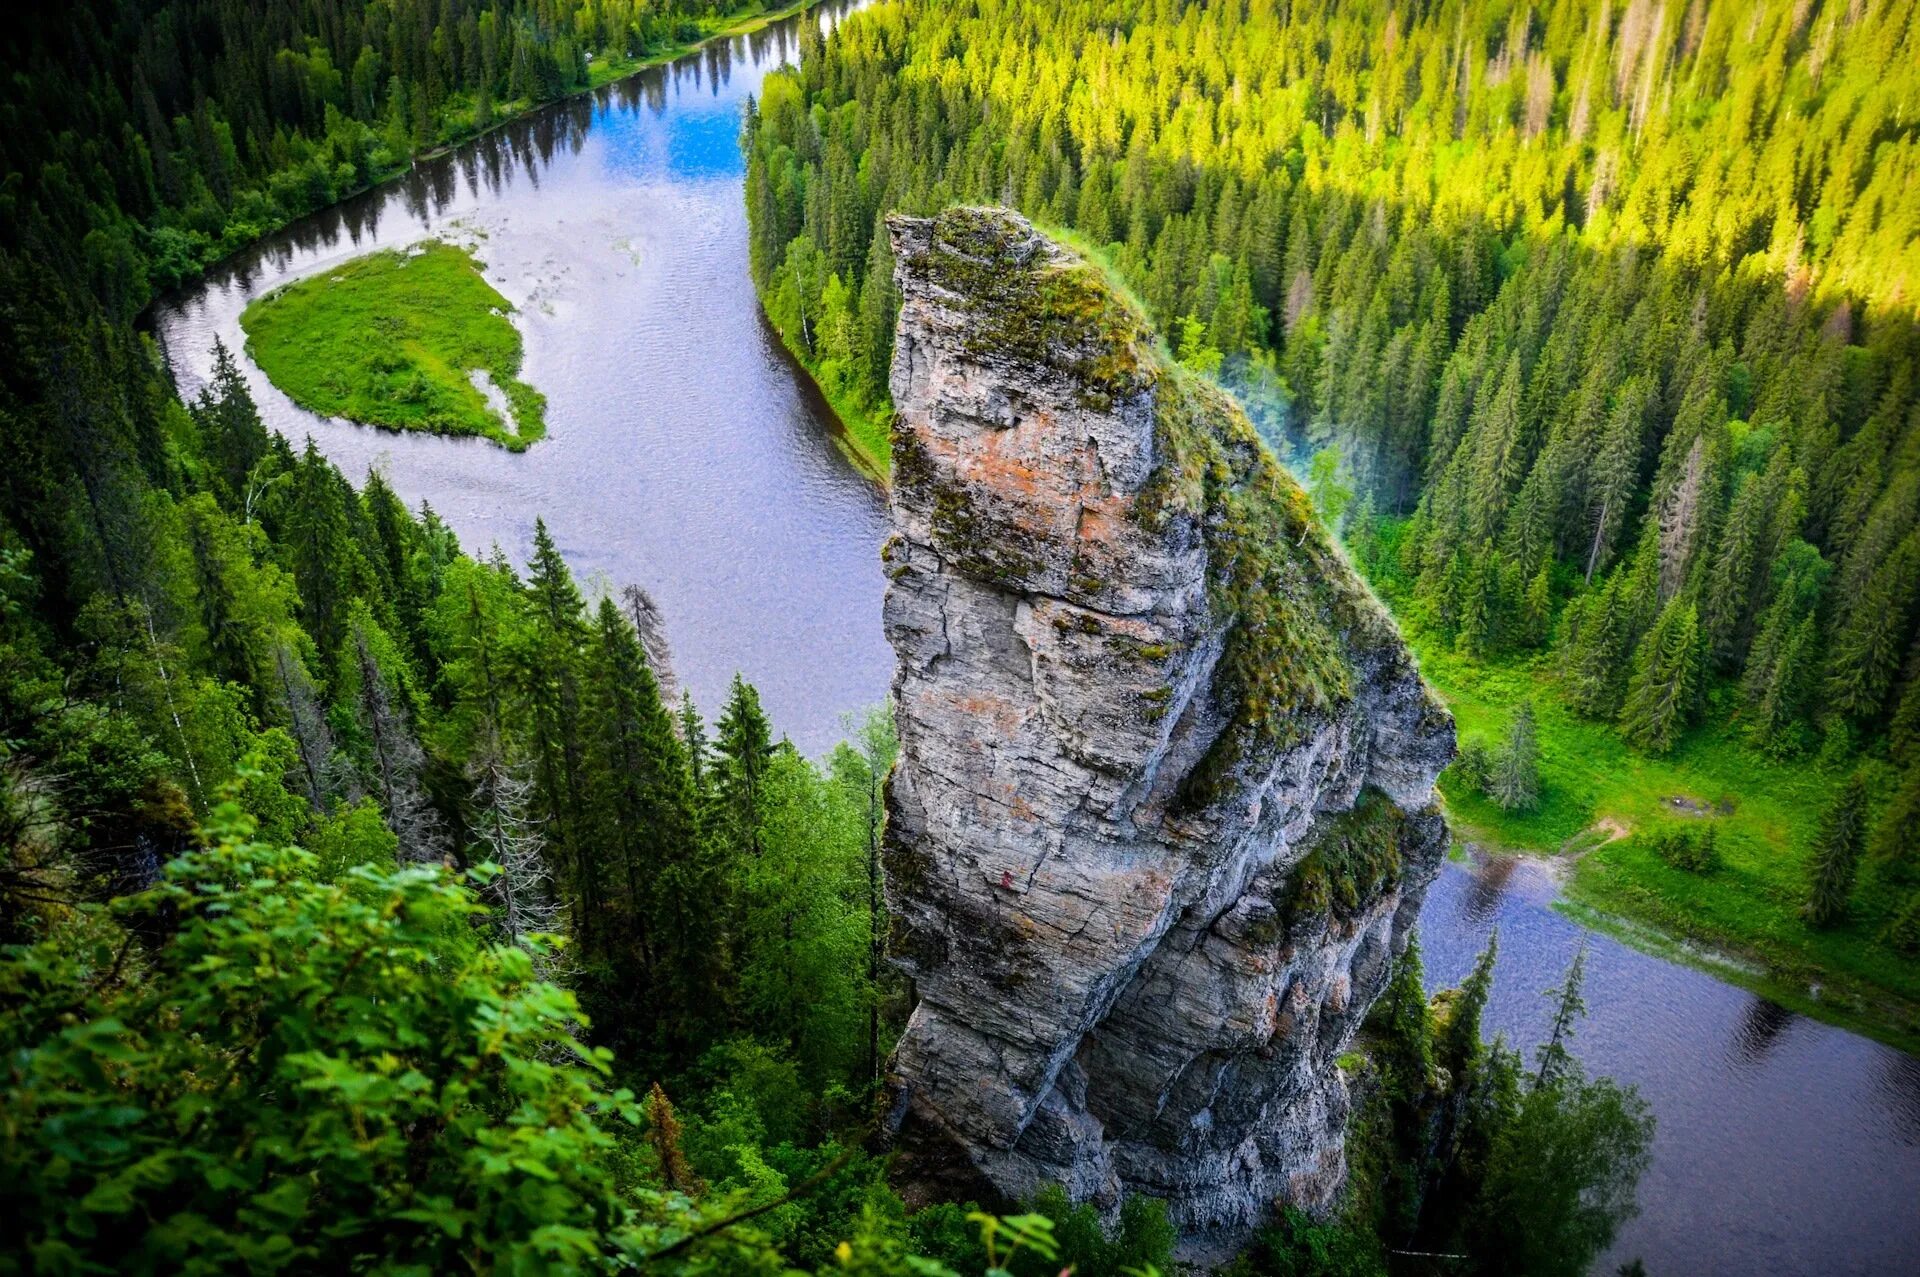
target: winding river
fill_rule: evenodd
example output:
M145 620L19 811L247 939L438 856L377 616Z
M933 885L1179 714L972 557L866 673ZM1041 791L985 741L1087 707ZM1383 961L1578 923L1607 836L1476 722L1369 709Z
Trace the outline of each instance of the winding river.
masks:
M547 395L550 438L520 456L479 441L380 432L304 413L242 361L266 419L297 443L308 435L353 478L377 466L408 502L428 501L476 552L494 544L524 563L539 514L588 587L642 584L663 608L680 680L710 713L737 671L756 684L775 723L812 754L840 739L842 717L885 698L892 659L879 627L884 502L833 445L834 422L763 323L748 281L738 133L746 102L769 70L796 59L801 23L833 24L855 5L841 2L728 41L508 125L385 186L295 225L230 261L190 293L157 305L151 319L185 394L209 375L216 337L240 350L239 312L262 292L368 251L437 236L474 245L492 283L516 305L527 351L523 376ZM1653 1274L1884 1274L1920 1272L1920 1060L1789 1012L1720 981L1584 931L1552 908L1555 882L1539 862L1495 859L1449 863L1422 915L1429 977L1436 987L1462 979L1496 925L1502 942L1490 1024L1520 1045L1536 1042L1549 1014L1545 997L1582 942L1589 944L1588 1015L1575 1045L1590 1069L1640 1086L1659 1119L1653 1165L1641 1186L1641 1211L1596 1272L1640 1256Z

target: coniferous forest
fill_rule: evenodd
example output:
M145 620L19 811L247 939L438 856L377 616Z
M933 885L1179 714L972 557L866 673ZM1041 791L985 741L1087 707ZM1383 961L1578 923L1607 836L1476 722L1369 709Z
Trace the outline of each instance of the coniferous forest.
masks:
M1781 962L1850 972L1902 1041L1920 1027L1914 970L1920 765L1920 168L1920 18L1911 4L1154 4L901 1L862 13L794 73L770 79L748 131L752 267L770 316L851 422L884 421L894 308L882 215L964 202L1012 204L1098 253L1128 282L1181 361L1234 388L1275 446L1295 460L1363 568L1420 640L1430 674L1461 701L1469 756L1449 792L1496 844L1578 849L1613 836L1592 808L1622 802L1660 828L1597 878L1601 904ZM1669 830L1647 785L1691 784L1703 806L1729 809L1813 761L1837 778L1795 794L1800 811L1738 829L1740 887L1655 854ZM1547 694L1560 756L1605 756L1624 782L1565 767L1562 794L1499 795L1486 782L1522 701ZM1846 776L1859 770L1879 840L1837 912L1806 905L1816 820L1848 802ZM1679 766L1640 780L1697 728Z
M436 513L268 428L231 351L205 389L182 398L142 311L256 239L539 105L590 88L780 6L723 0L82 0L10 16L0 97L0 1210L0 1273L451 1272L1173 1274L1175 1234L1159 1202L1135 1196L1105 1218L1052 1185L1014 1201L903 1201L880 1143L888 1056L914 994L890 966L880 847L896 736L884 705L847 720L845 743L815 759L791 745L742 677L711 716L677 689L657 607L638 586L577 580L543 523L524 564L460 541ZM1822 963L1857 954L1883 1037L1920 1037L1920 7L1911 0L1445 0L1408 4L1208 0L890 0L802 38L798 69L770 77L744 124L749 263L768 316L881 470L896 297L883 216L986 201L1017 207L1100 258L1134 293L1180 363L1234 390L1443 678L1489 705L1445 785L1458 810L1493 822L1553 808L1569 732L1594 731L1636 759L1728 755L1823 777L1793 836L1755 848L1671 821L1633 841L1658 874L1765 897ZM1397 964L1355 1055L1350 1187L1334 1215L1277 1214L1229 1273L1587 1273L1631 1215L1654 1124L1634 1089L1588 1075L1570 1047L1584 1012L1585 953L1554 979L1550 1036L1526 1054L1484 1028L1494 950L1460 987L1428 1000L1417 942ZM1779 862L1789 889L1728 870L1749 854Z

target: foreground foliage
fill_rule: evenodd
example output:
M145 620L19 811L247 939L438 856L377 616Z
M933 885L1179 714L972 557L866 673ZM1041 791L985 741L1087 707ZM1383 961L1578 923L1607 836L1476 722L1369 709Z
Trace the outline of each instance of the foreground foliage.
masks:
M1444 1264L1434 1271L1510 1275L1583 1275L1636 1211L1634 1190L1647 1165L1654 1121L1639 1094L1608 1079L1588 1080L1570 1048L1581 1015L1584 950L1552 991L1556 1014L1532 1068L1501 1040L1482 1042L1481 1024L1498 948L1498 936L1464 984L1426 1001L1417 938L1398 962L1392 982L1369 1023L1370 1054L1356 1082L1362 1097L1348 1151L1354 1175L1344 1208L1334 1219L1318 1221L1288 1210L1230 1270L1237 1277L1374 1277Z

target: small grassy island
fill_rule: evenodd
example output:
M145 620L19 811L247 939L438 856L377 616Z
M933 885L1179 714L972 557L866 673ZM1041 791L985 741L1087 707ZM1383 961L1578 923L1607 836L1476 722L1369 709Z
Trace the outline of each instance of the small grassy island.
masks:
M404 249L377 252L276 290L252 302L241 316L249 354L275 385L308 410L388 429L484 436L516 452L544 436L544 397L518 377L522 359L522 339L509 318L513 306L486 281L470 251L438 240Z

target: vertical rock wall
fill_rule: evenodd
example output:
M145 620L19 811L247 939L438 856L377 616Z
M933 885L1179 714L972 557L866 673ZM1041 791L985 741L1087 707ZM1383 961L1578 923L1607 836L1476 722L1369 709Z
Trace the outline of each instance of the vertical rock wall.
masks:
M1307 503L1227 398L1164 361L1139 315L1100 272L1005 210L955 209L929 220L890 219L902 303L891 382L897 410L885 626L898 660L894 688L902 755L889 789L888 865L897 954L918 999L896 1055L900 1136L909 1176L980 1176L1011 1198L1049 1180L1107 1206L1129 1191L1162 1197L1188 1233L1228 1234L1258 1222L1275 1198L1323 1207L1341 1186L1347 1098L1335 1061L1383 985L1446 843L1432 784L1453 753L1453 730L1388 619L1312 520Z

